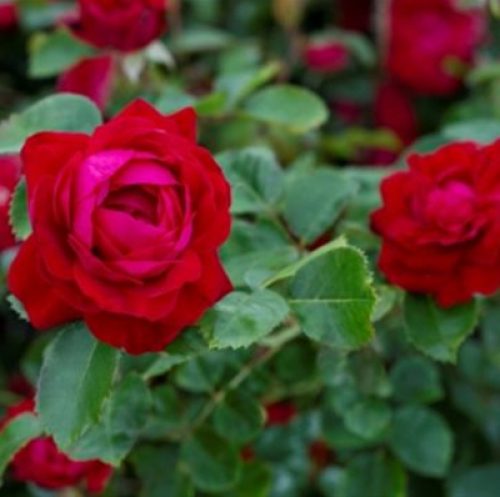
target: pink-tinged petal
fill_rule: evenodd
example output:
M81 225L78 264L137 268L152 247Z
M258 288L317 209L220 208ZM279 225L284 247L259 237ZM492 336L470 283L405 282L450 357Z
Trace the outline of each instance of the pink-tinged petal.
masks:
M47 329L76 320L81 317L80 313L63 300L50 282L43 275L39 262L36 243L32 235L21 247L9 270L8 281L9 290L22 302L34 327L40 329Z
M163 186L173 186L179 183L176 177L163 165L158 162L154 162L151 160L139 159L132 161L121 171L116 174L112 179L114 187L145 184Z
M21 152L21 157L27 181L29 195L31 196L41 178L48 176L54 176L61 171L72 158L86 149L90 138L87 135L79 133L57 132L42 132L34 135L27 140Z
M58 92L66 92L73 93L85 96L92 100L101 110L105 109L110 97L115 77L115 66L113 58L108 55L85 59L72 66L60 76L57 85Z

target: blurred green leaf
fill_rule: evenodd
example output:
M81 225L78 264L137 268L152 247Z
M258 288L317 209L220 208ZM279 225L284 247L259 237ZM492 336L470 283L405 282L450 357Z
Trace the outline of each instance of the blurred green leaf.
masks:
M442 398L444 394L439 375L439 371L432 361L424 357L415 356L402 358L395 365L391 372L391 381L394 388L394 395L396 399L403 402L430 403L434 402Z
M243 390L236 390L228 393L222 402L218 405L213 414L213 420L215 429L220 436L228 440L233 441L238 444L242 444L248 442L258 434L260 428L263 426L265 417L263 409L258 401Z
M324 168L315 171L311 174L298 175L288 184L285 190L284 216L292 231L306 244L313 242L331 228L346 206L349 199L355 192L355 185L347 179L345 175L338 171Z
M245 113L252 118L274 126L281 126L295 133L304 133L320 126L328 120L328 109L322 100L316 95L310 91L300 87L289 85L274 85L257 92L248 99L244 106Z
M83 432L86 428L99 420L103 404L110 390L118 359L118 351L96 340L88 331L82 322L66 325L47 349L39 380L37 395L37 408L43 427L56 441L63 450L71 445Z
M181 449L181 460L189 472L196 487L202 491L209 493L217 493L225 491L236 485L241 473L241 464L239 452L230 444L225 440L215 433L207 428L202 428L190 438L183 443Z
M395 453L407 467L419 474L431 477L442 477L446 475L449 469L453 453L453 438L451 430L442 418L435 412L427 408L418 406L408 406L398 410L394 416L390 438L390 445Z
M272 476L270 471L266 465L259 461L253 461L243 464L242 469L241 476L235 488L228 493L224 493L224 497L268 497L270 494L272 482Z
M28 72L31 77L36 78L43 78L58 75L83 58L89 57L94 53L94 49L89 45L84 43L70 33L68 29L64 28L60 28L49 34L40 32L35 34L30 41L29 49L30 53L29 66Z
M18 114L14 114L0 125L0 153L15 153L19 151L28 137L40 131L65 131L91 133L102 121L99 109L88 99L78 95L60 93L45 98Z
M231 151L220 154L217 158L223 169L225 174L231 185L233 196L231 209L233 214L244 214L264 212L269 211L281 196L283 188L283 173L272 151L264 148L250 148L239 151Z
M379 399L369 398L363 398L349 407L345 414L344 418L347 428L354 433L369 440L377 438L386 431L389 426L391 419L391 411L387 403Z
M29 217L28 210L26 181L22 178L16 187L11 201L9 213L11 227L16 239L23 241L29 237L32 231L31 223Z
M430 296L406 294L404 304L404 316L407 334L411 342L422 352L436 360L447 362L455 362L459 348L467 337L473 332L478 318L476 301L471 301L470 303L446 309L439 307Z
M458 140L475 141L481 143L489 143L499 138L500 138L500 121L491 119L478 119L469 121L451 124L445 127L442 131L442 135L449 140Z
M487 466L477 467L468 469L463 473L450 480L450 497L498 497L498 492L500 488L500 465L491 464Z

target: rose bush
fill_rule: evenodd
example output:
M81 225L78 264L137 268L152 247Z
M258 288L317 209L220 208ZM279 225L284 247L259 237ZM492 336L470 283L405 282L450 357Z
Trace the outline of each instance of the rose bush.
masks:
M500 117L497 1L318 0L102 1L41 0L16 2L14 22L2 23L0 2L0 420L0 497L164 497L497 497L500 481L499 198Z
M45 329L80 318L84 319L94 334L103 341L136 354L163 349L185 327L193 323L211 306L232 288L215 252L228 236L230 226L229 207L229 188L218 166L208 152L196 145L195 115L189 109L165 118L145 102L137 101L89 136L81 134L41 133L30 138L21 153L27 184L29 206L34 232L22 247L10 270L8 287L24 305L35 328Z

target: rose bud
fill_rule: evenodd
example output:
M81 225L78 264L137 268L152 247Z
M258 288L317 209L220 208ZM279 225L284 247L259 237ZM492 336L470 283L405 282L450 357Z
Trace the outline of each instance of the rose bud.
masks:
M144 47L162 35L166 28L166 12L167 4L166 0L79 0L80 17L78 25L74 27L75 33L89 43L100 48L111 48L125 52L137 50Z
M84 484L89 493L99 493L103 491L112 474L112 467L98 460L86 461L74 461L67 457L64 453L60 452L52 438L48 437L41 437L31 441L17 453L11 463L11 472L14 479L23 482L30 482L42 488L52 490L59 490ZM5 428L8 423L21 414L34 412L34 401L26 400L8 409L7 414L0 424L0 430Z
M427 155L413 155L408 159L409 170L395 173L383 181L381 187L383 206L371 215L372 229L383 238L379 267L390 282L411 292L432 294L441 306L447 307L466 302L476 293L490 295L500 287L500 163L498 159L500 152L500 141L487 147L471 143L458 143L446 146L435 152Z
M10 269L8 283L11 292L23 303L32 324L39 329L47 329L81 318L98 339L134 354L161 350L186 327L195 323L205 311L232 289L216 252L230 232L230 190L221 170L209 152L196 144L196 121L194 111L187 109L165 117L144 101L136 101L89 136L81 133L41 132L29 138L21 152L27 183L28 205L34 232L22 246Z
M452 93L459 88L464 69L473 63L476 48L485 36L486 18L484 9L459 9L457 0L392 0L388 2L389 8L387 30L387 43L386 66L391 75L415 91L423 94L444 95Z
M14 1L8 1L0 3L0 30L8 30L17 27L18 23L18 16L16 4Z
M9 215L10 202L12 194L19 179L21 164L18 156L0 156L0 251L13 247L15 245L15 241L10 224Z
M350 55L348 50L344 44L337 40L330 40L316 41L312 40L306 47L303 55L305 65L311 70L320 73L332 73L341 71L348 67Z

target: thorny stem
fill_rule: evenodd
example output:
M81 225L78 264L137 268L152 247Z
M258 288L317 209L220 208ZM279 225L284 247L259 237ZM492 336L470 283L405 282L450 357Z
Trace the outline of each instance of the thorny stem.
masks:
M267 339L266 344L268 347L263 353L252 358L224 388L214 393L212 397L195 420L191 427L193 431L206 421L218 405L226 396L229 392L235 389L249 377L255 369L269 361L273 357L281 350L283 346L298 336L301 330L299 324L293 323L292 325L273 337Z

